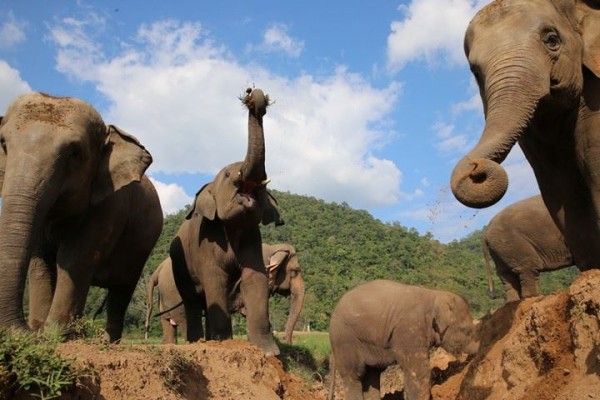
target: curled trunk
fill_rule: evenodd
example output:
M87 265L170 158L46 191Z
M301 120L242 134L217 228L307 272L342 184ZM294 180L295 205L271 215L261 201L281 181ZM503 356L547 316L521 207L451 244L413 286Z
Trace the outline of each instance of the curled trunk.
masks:
M462 204L474 208L484 208L493 205L503 197L508 187L508 175L500 164L506 157L519 138L529 126L539 100L548 89L542 85L535 86L522 79L506 79L498 79L502 84L490 84L490 88L496 90L487 96L486 103L486 123L481 138L476 147L458 162L451 175L451 188L454 195Z

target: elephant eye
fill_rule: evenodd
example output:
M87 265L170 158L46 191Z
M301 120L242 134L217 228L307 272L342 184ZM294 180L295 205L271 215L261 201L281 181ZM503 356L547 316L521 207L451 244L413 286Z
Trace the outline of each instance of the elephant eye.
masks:
M557 32L556 32L552 30L547 32L543 35L542 41L548 50L552 51L556 51L560 49L561 44L561 40Z
M0 146L3 150L6 154L7 152L7 150L6 141L4 137L0 137Z

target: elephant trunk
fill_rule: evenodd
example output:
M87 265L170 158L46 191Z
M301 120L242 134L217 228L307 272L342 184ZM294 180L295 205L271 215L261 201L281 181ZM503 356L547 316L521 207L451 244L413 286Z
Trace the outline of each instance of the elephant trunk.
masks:
M24 174L20 172L32 168L24 166L24 160L20 160L22 165L6 171L2 191L3 201L0 216L0 269L3 275L3 289L0 293L0 327L11 327L28 330L23 311L23 297L26 278L31 257L44 231L42 223L49 207L37 197L36 193L44 192L44 187L49 187L48 182L41 178L42 175ZM20 171L12 174L12 170Z
M302 275L297 275L296 277L291 279L290 286L291 286L290 297L290 309L287 321L286 322L284 336L284 341L290 345L292 342L292 334L302 309L303 305L305 290L304 281Z
M242 176L244 180L256 183L261 183L265 181L267 176L265 169L265 148L263 124L263 117L266 113L266 110L269 103L269 98L265 95L261 89L248 89L247 94L243 101L248 109L248 142L247 153L242 168Z
M539 101L549 90L548 86L540 82L540 78L524 72L520 69L503 71L494 78L486 87L487 95L484 101L486 105L486 119L484 131L476 147L458 162L451 175L451 188L454 195L462 204L474 208L484 208L493 205L503 197L508 187L508 177L506 172L500 165L522 134L528 127L536 109Z
M149 280L147 284L146 293L146 312L144 336L146 341L148 338L148 334L150 327L150 321L153 308L154 287L158 285L158 277L161 266L160 264L159 267L154 271Z

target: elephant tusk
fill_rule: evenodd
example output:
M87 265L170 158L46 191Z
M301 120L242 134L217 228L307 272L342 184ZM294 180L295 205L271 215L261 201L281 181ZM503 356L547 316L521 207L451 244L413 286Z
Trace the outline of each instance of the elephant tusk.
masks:
M266 179L262 181L261 184L262 186L266 186L269 182L270 184L271 179Z

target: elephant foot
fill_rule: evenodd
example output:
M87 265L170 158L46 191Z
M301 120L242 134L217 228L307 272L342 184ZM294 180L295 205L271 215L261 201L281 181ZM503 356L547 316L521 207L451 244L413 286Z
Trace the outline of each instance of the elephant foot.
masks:
M269 343L258 344L254 344L261 349L265 354L267 356L277 356L280 354L280 350L276 343L274 341L270 341Z

